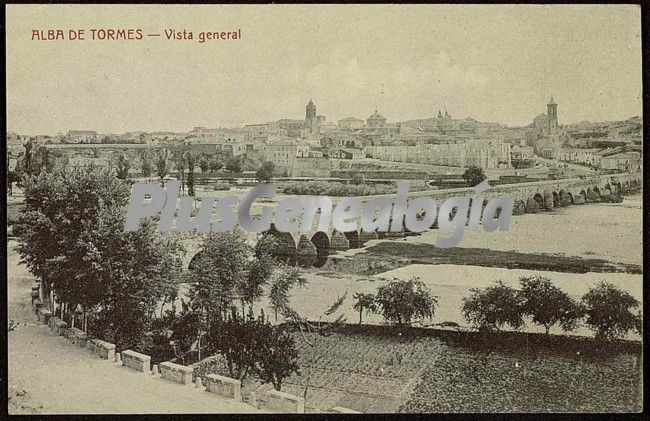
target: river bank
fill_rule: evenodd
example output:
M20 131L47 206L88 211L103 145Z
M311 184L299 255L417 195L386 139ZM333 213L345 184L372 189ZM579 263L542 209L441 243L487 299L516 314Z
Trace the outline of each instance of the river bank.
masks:
M482 229L471 231L466 230L463 238L458 247L447 249L434 247L436 239L445 235L435 228L416 236L410 236L402 239L374 240L368 243L366 247L339 253L332 259L360 259L390 261L406 261L411 264L447 264L492 267L508 269L522 269L556 271L570 273L585 273L589 272L641 274L643 258L642 235L643 212L641 193L624 197L622 203L600 203L554 209L550 212L513 216L509 230L505 232L486 232ZM373 274L379 272L370 268L356 273ZM339 268L344 269L343 261Z

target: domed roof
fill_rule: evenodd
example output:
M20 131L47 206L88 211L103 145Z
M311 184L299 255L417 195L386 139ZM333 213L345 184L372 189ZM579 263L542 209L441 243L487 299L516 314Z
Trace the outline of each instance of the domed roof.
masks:
M377 108L374 113L367 119L372 120L386 120L386 118L382 116L382 115L378 113Z

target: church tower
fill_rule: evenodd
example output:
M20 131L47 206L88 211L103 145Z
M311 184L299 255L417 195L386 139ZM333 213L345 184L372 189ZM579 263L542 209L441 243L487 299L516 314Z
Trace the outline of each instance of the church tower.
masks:
M550 101L547 105L548 126L548 130L549 134L556 134L558 130L557 104L554 101L553 97L552 95Z
M311 124L311 123L316 121L316 107L311 98L310 98L309 102L306 107L306 116L305 120L307 124Z

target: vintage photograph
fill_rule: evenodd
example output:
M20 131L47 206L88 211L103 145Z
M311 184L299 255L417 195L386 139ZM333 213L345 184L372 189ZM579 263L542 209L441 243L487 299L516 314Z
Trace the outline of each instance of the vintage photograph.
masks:
M8 414L144 414L567 413L638 413L643 411L643 166L642 11L639 5L104 5L6 4L6 219Z

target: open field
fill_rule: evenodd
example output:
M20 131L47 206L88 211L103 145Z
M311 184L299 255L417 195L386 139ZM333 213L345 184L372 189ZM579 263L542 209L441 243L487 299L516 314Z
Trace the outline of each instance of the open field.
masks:
M490 334L410 328L402 329L380 326L355 326L347 325L329 336L296 332L294 336L299 353L300 375L294 375L283 384L282 390L303 397L307 386L306 403L307 412L323 412L337 405L363 412L491 412L510 411L533 412L622 412L637 411L641 409L640 342L624 342L600 344L591 339L551 335L506 332ZM260 384L249 378L244 388L249 393ZM227 375L222 364L214 366L214 370Z

